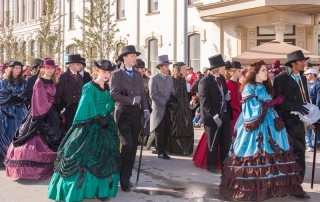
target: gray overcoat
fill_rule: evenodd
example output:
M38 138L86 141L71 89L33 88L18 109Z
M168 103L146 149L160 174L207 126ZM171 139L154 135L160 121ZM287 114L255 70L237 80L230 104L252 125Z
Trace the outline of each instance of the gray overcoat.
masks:
M150 78L149 85L149 91L150 97L152 101L152 111L150 119L150 132L153 132L162 120L165 110L167 102L169 99L171 94L175 95L174 94L173 84L173 80L171 76L164 76L159 73L156 74Z

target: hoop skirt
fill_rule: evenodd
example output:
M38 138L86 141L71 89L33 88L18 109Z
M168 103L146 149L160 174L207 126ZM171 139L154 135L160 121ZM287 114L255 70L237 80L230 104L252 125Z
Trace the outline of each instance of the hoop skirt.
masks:
M229 157L224 162L220 187L220 191L221 195L227 198L232 198L236 200L240 200L261 201L269 198L291 194L302 194L303 190L301 186L302 180L299 174L300 168L296 162L293 154L293 150L289 143L288 136L283 123L279 118L275 110L267 104L273 99L267 92L263 84L247 84L242 94L242 111L235 126L237 136L231 146Z
M57 159L55 163L55 171L52 177L49 185L48 194L49 199L57 201L64 201L68 202L75 201L80 201L87 199L115 197L117 192L119 179L119 171L120 159L119 146L120 142L117 133L117 128L114 120L111 114L114 108L114 103L109 92L102 89L94 81L86 84L83 88L82 96L72 126L63 140L59 148Z
M56 90L52 81L46 79L38 78L34 86L34 91L32 99L31 109L16 132L12 142L9 147L5 161L6 171L7 176L18 179L46 179L52 176L53 172L54 162L57 156L56 152L62 139L63 135L62 127L58 113L53 106L54 98Z

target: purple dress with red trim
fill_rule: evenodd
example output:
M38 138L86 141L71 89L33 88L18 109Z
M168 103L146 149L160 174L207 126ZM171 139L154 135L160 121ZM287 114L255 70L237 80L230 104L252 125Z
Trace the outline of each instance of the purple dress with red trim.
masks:
M221 195L227 198L232 198L236 200L259 201L274 197L283 196L290 194L303 194L303 190L301 186L302 180L299 174L300 168L296 162L293 154L293 150L289 143L288 135L281 120L272 106L282 102L277 99L272 100L272 96L268 94L263 84L247 84L244 89L242 95L242 111L236 123L235 128L237 136L231 146L229 156L224 162L220 187L220 191Z
M57 156L56 152L62 139L63 135L62 127L59 116L53 105L56 89L52 81L38 77L33 89L33 94L31 102L31 109L16 132L12 142L9 147L5 161L6 171L7 176L17 179L46 179L52 176L54 167L54 162Z

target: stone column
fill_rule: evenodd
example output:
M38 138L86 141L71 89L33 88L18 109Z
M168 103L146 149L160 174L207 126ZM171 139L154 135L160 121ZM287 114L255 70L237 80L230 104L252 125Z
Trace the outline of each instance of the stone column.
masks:
M19 21L20 23L23 22L23 11L24 13L23 8L23 0L19 0L18 4L19 2Z
M308 26L307 27L307 34L306 38L307 44L306 42L307 46L307 50L314 54L317 54L318 50L318 26L312 25Z
M282 43L284 42L285 27L285 23L281 22L276 23L274 24L276 33L276 40Z
M246 51L247 49L247 28L243 27L236 27L237 44L237 55L238 55Z

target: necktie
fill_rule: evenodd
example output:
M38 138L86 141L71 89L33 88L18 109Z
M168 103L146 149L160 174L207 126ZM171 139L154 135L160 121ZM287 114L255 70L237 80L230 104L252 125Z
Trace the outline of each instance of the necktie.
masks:
M133 70L126 70L128 69L125 70L132 79L134 74Z
M77 74L72 74L73 79L76 81L78 80L78 78Z

